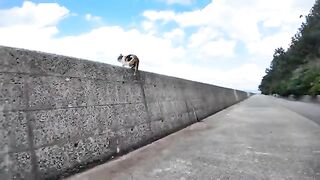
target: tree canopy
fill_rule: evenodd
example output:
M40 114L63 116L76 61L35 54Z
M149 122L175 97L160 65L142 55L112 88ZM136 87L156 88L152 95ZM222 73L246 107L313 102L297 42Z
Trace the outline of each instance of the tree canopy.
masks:
M282 96L286 96L291 94L296 96L305 95L320 95L320 0L316 0L316 1L310 12L306 17L306 22L302 24L297 33L292 38L290 46L287 50L283 49L282 47L275 49L272 61L269 68L266 69L266 74L263 78L259 87L259 88L263 94L278 94Z

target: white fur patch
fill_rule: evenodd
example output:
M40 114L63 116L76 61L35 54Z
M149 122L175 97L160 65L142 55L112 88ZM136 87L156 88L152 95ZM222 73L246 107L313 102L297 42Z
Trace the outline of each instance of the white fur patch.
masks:
M122 63L123 66L129 66L129 62L131 61L125 61L126 56L123 56L119 62Z

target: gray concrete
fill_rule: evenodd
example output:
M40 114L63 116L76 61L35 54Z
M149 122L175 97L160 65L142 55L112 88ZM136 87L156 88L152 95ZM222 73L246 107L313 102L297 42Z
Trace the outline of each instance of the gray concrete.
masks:
M319 107L320 109L320 103L314 103L314 101L305 103L307 102L293 101L289 102L285 100L279 100L278 102L283 106L313 121L320 125L320 112Z
M140 71L137 76L133 76L132 70L116 66L63 56L0 46L0 179L33 179L55 178L68 175L81 170L106 161L114 157L126 153L194 123L220 110L245 99L250 95L245 92L187 80Z
M293 102L261 95L257 95L207 118L203 121L192 125L178 132L164 138L113 161L72 177L68 180L168 180L172 179L183 180L236 179L234 180L267 179L320 180L320 126L313 121L287 108ZM317 110L316 115L320 110L319 106L313 105Z

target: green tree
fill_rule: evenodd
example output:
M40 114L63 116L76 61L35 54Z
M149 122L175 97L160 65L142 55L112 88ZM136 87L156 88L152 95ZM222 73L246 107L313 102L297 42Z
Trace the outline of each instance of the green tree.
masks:
M306 18L306 22L302 24L297 33L292 38L289 48L285 51L282 47L275 49L272 61L269 68L266 69L266 74L263 78L259 87L259 88L263 94L271 94L276 93L280 95L286 95L293 94L297 96L306 94L315 95L320 94L320 57L320 0L316 0L316 1L309 14ZM318 66L314 66L318 64Z

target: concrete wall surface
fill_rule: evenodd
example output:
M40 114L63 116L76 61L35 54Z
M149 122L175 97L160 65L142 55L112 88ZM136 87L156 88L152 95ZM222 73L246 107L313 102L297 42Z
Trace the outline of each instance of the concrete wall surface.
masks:
M133 71L129 69L110 65L57 55L0 46L0 179L51 179L69 175L94 164L100 163L149 143L198 121L220 110L247 98L250 94L245 92L166 76L141 71L137 76L133 76Z

